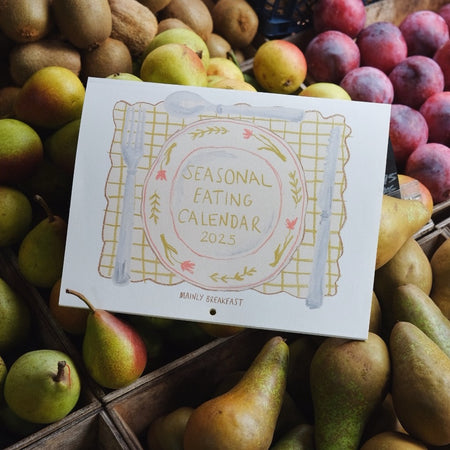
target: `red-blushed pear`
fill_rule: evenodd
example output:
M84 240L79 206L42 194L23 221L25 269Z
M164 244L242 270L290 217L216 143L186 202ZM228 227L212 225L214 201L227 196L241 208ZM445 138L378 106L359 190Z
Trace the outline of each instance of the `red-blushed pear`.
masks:
M110 389L118 389L129 385L141 376L147 364L147 352L145 342L134 328L108 311L95 308L89 300L79 292L66 288L67 293L75 295L85 302L90 310L86 325L86 330L83 338L82 351L83 360L90 376L102 387Z
M413 194L414 198L419 195L418 199L427 207L431 214L433 213L434 204L433 199L431 193L427 187L422 183L418 180L414 178L404 174L398 173L398 180L400 187L401 192L405 192L407 196L408 195Z
M273 93L287 94L291 94L299 90L306 77L307 71L307 65L305 57L299 47L292 43L281 39L273 39L265 42L258 48L254 56L253 63L253 72L257 81L265 91Z
M145 58L140 69L140 78L144 81L149 82L206 87L207 83L207 73L204 64L198 54L186 45L178 43L168 43L160 46L151 51Z

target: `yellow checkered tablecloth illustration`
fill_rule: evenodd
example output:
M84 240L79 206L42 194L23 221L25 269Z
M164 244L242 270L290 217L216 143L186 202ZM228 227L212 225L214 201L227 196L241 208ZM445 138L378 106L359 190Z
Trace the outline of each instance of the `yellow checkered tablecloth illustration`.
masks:
M138 163L134 185L133 222L131 240L131 252L129 274L131 282L152 282L163 285L172 285L186 281L178 274L169 270L156 255L146 234L142 213L143 190L147 176L165 143L171 136L195 122L210 119L231 119L248 123L266 129L287 143L297 157L304 172L307 196L302 238L289 260L273 278L252 288L264 294L284 292L299 298L307 298L313 264L314 251L322 211L319 204L319 193L323 182L327 152L331 130L340 128L338 152L331 207L329 239L325 270L324 296L336 295L340 276L339 259L344 251L340 234L346 220L344 193L346 186L345 166L349 159L347 141L351 136L351 130L344 116L339 114L324 118L319 111L305 111L302 120L298 121L254 115L220 114L216 111L208 113L202 112L179 118L169 114L164 107L163 102L156 104L141 102L132 106L139 106L144 112L143 141L143 154ZM122 154L122 142L126 127L125 112L130 105L122 100L115 104L112 114L115 129L109 152L111 164L105 187L106 204L102 232L103 247L99 256L98 270L101 277L112 278L118 249L127 167Z

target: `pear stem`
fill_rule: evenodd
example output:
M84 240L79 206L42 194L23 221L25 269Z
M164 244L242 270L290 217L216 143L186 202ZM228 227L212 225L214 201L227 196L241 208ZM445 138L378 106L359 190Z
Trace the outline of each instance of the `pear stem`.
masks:
M50 208L44 199L39 194L35 194L34 197L35 201L43 208L47 215L49 222L53 222L55 220L55 216Z
M92 304L85 296L78 292L70 289L66 289L66 293L74 295L81 299L89 308L93 313L94 311L95 313L96 309Z
M66 361L59 361L58 364L58 368L57 373L53 378L54 381L56 382L60 382L65 378L65 374L64 373L66 365Z

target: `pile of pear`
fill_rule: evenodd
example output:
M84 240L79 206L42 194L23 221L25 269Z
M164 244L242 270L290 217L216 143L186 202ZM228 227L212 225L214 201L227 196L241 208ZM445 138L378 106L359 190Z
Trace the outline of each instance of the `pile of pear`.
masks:
M174 448L188 450L225 449L290 450L420 450L449 448L450 440L450 236L443 234L430 255L426 254L413 235L430 219L422 202L385 196L383 200L371 311L367 338L362 340L294 334L271 336L247 369L240 372L225 373L218 386L212 386L209 398L194 405L182 404L150 421L143 438L148 449L155 450Z

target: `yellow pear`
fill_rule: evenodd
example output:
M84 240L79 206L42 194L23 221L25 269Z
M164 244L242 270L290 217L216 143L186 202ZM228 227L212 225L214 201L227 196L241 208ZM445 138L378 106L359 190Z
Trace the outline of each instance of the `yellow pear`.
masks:
M433 281L432 289L430 295L433 300L438 306L446 317L450 320L450 238L448 238L440 245L431 258L430 262L432 267Z
M421 201L417 200L402 199L383 194L379 231L375 269L378 269L391 260L404 243L424 226L431 219L431 214Z

